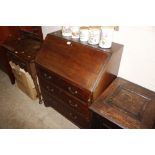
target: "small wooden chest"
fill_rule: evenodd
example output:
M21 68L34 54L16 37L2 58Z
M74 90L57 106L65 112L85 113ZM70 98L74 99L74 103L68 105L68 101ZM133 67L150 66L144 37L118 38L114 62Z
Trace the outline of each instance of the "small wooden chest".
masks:
M117 78L95 102L92 104L90 108L93 112L93 119L92 128L152 128L154 127L155 117L155 93L149 90L137 85L130 82L126 80L121 78Z
M118 72L123 46L119 44L113 43L112 49L102 49L97 46L92 46L86 43L82 43L77 39L72 39L69 37L64 37L61 35L61 31L58 31L47 35L42 47L38 54L36 58L36 66L41 90L44 101L45 106L50 106L54 108L66 117L77 125L82 128L89 128L91 120L89 106L101 93L116 77Z

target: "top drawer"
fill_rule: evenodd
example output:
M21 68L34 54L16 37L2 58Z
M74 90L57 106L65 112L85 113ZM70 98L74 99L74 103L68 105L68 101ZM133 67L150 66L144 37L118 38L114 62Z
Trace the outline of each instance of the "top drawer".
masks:
M70 84L72 83L66 80L61 78L61 77L50 71L48 71L38 65L36 65L37 70L38 74L39 77L45 80L53 83L59 87L66 91L72 95L84 101L89 104L91 103L91 93L85 90L83 90L72 84Z

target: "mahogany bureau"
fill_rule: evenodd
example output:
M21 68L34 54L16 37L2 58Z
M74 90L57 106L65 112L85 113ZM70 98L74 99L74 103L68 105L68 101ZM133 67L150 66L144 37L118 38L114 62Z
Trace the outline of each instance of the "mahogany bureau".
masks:
M44 102L45 106L49 106L55 109L71 121L81 128L90 128L91 124L91 113L89 107L94 101L108 86L116 77L117 75L121 58L123 46L114 42L111 49L102 49L97 46L92 46L86 43L82 43L77 39L72 39L69 37L63 37L61 34L61 30L47 35L41 49L37 55L35 60L36 64L37 73Z
M89 108L93 111L92 128L103 129L107 129L107 128L111 129L116 128L114 129L123 128L133 129L140 128L138 129L145 128L154 128L155 118L155 92L153 92L149 90L138 85L121 78L117 78L103 93Z

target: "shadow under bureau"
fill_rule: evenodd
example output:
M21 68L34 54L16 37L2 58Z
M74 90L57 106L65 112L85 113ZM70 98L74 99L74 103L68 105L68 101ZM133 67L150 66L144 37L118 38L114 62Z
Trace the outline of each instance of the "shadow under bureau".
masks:
M58 31L47 35L41 49L37 55L36 60L35 58L37 73L38 77L42 95L45 106L53 107L55 109L71 121L81 128L90 128L91 124L91 112L89 109L89 107L94 101L109 85L117 76L122 53L123 46L114 42L111 49L103 49L98 47L98 45L93 46L86 43L79 42L79 39L73 39L69 37L64 37L61 35L61 31Z

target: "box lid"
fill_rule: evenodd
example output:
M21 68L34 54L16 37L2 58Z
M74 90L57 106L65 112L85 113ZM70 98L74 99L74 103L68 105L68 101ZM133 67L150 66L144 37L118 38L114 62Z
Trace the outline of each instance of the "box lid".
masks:
M155 118L155 93L149 90L130 82L126 80L121 78L117 78L108 88L96 101L90 108L92 110L103 117L107 118L107 119L123 128L152 128L154 124Z

